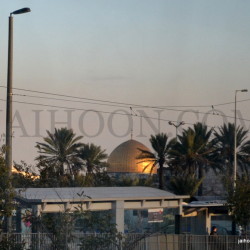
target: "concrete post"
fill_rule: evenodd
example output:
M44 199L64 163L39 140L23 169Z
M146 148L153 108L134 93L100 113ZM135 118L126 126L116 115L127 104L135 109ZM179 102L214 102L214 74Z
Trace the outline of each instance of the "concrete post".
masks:
M118 232L124 233L124 201L115 201L113 204L113 211L116 225Z
M183 211L182 207L183 209L182 204L183 200L181 198L178 202L178 214L175 215L175 234L180 234L181 232L181 220Z

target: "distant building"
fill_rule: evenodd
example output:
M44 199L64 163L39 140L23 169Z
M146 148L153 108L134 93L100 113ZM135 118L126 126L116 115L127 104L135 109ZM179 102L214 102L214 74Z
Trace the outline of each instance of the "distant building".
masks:
M109 168L108 166L107 171L111 176L117 177L124 176L141 177L145 177L149 175L152 167L152 163L149 161L142 161L137 159L141 151L139 149L150 151L151 150L141 143L135 140L132 139L122 143L113 150L110 155L108 159ZM152 174L156 174L158 169L154 168L152 172Z

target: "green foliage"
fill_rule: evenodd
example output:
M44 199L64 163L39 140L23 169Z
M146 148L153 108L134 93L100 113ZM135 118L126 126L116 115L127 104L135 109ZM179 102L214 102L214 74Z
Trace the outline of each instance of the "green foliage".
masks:
M0 249L3 250L22 250L26 249L25 246L25 242L17 243L16 240L17 240L15 236L11 234L7 235L1 235L0 244Z
M0 153L0 228L2 229L7 225L4 225L3 221L5 221L6 223L6 218L11 216L13 211L15 207L13 200L15 194L14 190L11 185L11 178L9 177L9 173L7 168L6 167L4 158L4 154L1 150Z
M16 163L15 162L14 167L17 171L18 172L12 172L12 186L15 188L22 188L37 187L39 182L39 179L37 174L32 170L33 168L33 166L32 165L28 165L26 162L22 161L20 163Z
M77 154L78 151L83 144L78 141L82 139L82 136L76 136L72 129L62 128L60 129L55 129L55 132L53 134L47 131L48 137L43 138L44 142L38 142L36 146L38 150L39 156L35 159L39 161L39 165L42 170L47 169L47 171L51 173L56 173L57 177L62 176L66 173L70 173L72 179L75 172L74 166L79 163L79 158Z
M118 233L116 228L116 224L112 222L112 215L110 211L94 212L86 211L83 215L82 219L78 220L78 224L82 232L88 233L82 239L80 245L80 250L98 250L96 249L104 250L108 250L112 244L115 245L122 240L122 234Z
M226 174L232 175L233 171L234 159L234 132L235 128L233 123L229 123L219 127L218 132L215 132L214 135L217 143L216 146L216 162L228 173ZM249 153L250 155L250 142L247 138L248 130L247 130L240 126L238 126L236 132L237 157L237 164L244 174L248 174L249 170L250 160Z
M194 196L202 182L204 178L200 179L196 179L198 178L194 175L196 174L183 174L185 175L174 176L170 179L170 183L168 187L170 191L171 191L178 195L190 195L190 197Z
M150 176L146 178L131 177L129 176L124 176L118 179L114 180L114 185L117 186L147 186L152 187L153 185L153 176Z
M84 175L78 175L76 178L76 186L91 187L111 186L113 186L113 182L111 178L109 176L106 171L102 171L104 172L91 173Z
M101 211L103 212L95 211L84 211L86 212L82 213L82 218L78 220L79 230L86 233L108 233L112 234L117 232L116 228L116 224L113 221L112 213L109 211Z
M65 249L63 250L69 249L68 244L74 239L73 234L72 234L74 230L75 216L70 213L68 212L70 211L64 211L66 212L59 213L43 214L43 215L39 224L38 225L41 229L46 231L47 232L52 233L53 237L51 238L53 245L53 249L59 249L57 250Z
M67 187L76 186L75 183L76 175L74 180L72 180L72 176L69 174L59 175L58 177L58 173L55 171L54 170L53 166L49 166L49 164L47 164L47 166L42 169L40 169L40 178L37 185L39 187Z
M58 187L81 186L107 186L111 185L111 180L105 171L107 154L100 147L93 144L85 144L78 142L83 136L76 136L71 129L63 128L59 129L55 129L53 134L47 131L48 136L42 139L45 141L36 145L39 155L36 159L38 162L38 166L40 173L40 179L38 182L38 187Z
M250 204L250 181L249 177L245 176L241 177L243 178L239 178L236 182L236 186L234 190L232 183L229 179L227 187L228 189L227 205L232 216L234 221L241 226L246 229L247 225L249 225L250 221L250 208L249 210Z
M89 233L89 235L85 235L84 239L82 239L80 245L80 249L109 249L110 244L114 243L115 245L120 234L118 233L116 228L116 224L112 222L112 214L108 211L97 212L83 211L83 210L80 204L79 207L76 207L76 211L72 213L70 211L66 211L62 213L52 214L44 214L39 221L35 222L39 224L38 227L45 232L50 233L54 236L51 239L53 243L53 249L69 249L69 245L74 239L73 231L78 230L82 232ZM94 235L90 233L99 233ZM31 223L34 224L34 221ZM105 237L102 235L105 234Z
M109 250L112 244L112 243L117 244L117 242L116 235L104 234L87 234L89 235L85 235L84 238L81 239L81 243L79 244L80 248L80 250Z
M194 124L194 128L189 128L184 130L182 134L178 136L178 140L172 147L170 151L170 159L169 164L172 169L177 168L177 172L183 170L191 174L196 173L199 168L207 168L209 166L214 168L214 164L212 154L215 149L215 141L211 139L212 130L208 130L206 126L200 123ZM199 178L203 178L200 175Z
M199 184L198 194L202 196L202 182L198 182L193 179L196 176L197 179L203 179L205 172L209 169L213 169L215 172L219 167L215 160L214 153L216 149L216 140L212 139L213 130L208 128L205 124L199 123L194 124L193 128L189 127L190 128L184 130L181 135L178 136L178 140L172 147L169 154L170 156L169 164L170 168L174 174L178 177L176 181L178 182L178 178L185 180L185 176L191 181L188 193L193 193L193 189ZM180 184L178 184L178 185L180 189ZM181 175L179 178L180 173Z
M100 146L97 146L92 143L90 144L84 144L79 150L78 155L83 161L84 166L86 167L87 173L87 174L95 172L100 172L105 166L106 168L106 163L103 161L106 160L108 156L105 152L105 150L102 150Z

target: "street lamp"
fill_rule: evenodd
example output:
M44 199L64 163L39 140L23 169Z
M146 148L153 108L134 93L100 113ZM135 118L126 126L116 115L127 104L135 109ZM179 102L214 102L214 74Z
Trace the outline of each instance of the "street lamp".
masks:
M8 175L10 179L12 168L12 89L13 67L13 18L12 14L13 15L23 14L31 11L30 8L22 8L10 13L9 20L9 24L8 45L8 60L7 81L7 89L6 110L6 156L5 160L6 162L6 166L8 170ZM7 231L10 231L11 227L11 217L8 217L7 222ZM8 202L11 202L10 198Z
M237 93L240 92L248 92L248 90L247 89L244 89L240 90L235 90L235 101L234 118L234 167L233 176L233 180L234 190L236 186L237 170L237 123L236 114L237 108L236 110L237 100Z
M176 129L176 141L177 139L177 131L180 126L185 124L185 122L184 121L173 123L175 122L169 121L169 125L173 125Z

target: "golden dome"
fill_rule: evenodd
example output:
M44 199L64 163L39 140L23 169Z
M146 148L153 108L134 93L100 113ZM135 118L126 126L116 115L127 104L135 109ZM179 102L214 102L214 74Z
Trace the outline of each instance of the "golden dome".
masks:
M148 162L137 163L141 161L141 160L136 159L140 153L139 149L150 151L146 146L139 142L135 140L129 140L125 142L116 147L112 152L109 157L108 160L109 167L107 168L107 172L112 173L130 173L145 174L149 174L151 169L151 165L150 165L144 170L145 166L146 166L150 163ZM156 173L156 168L154 168L152 173Z

